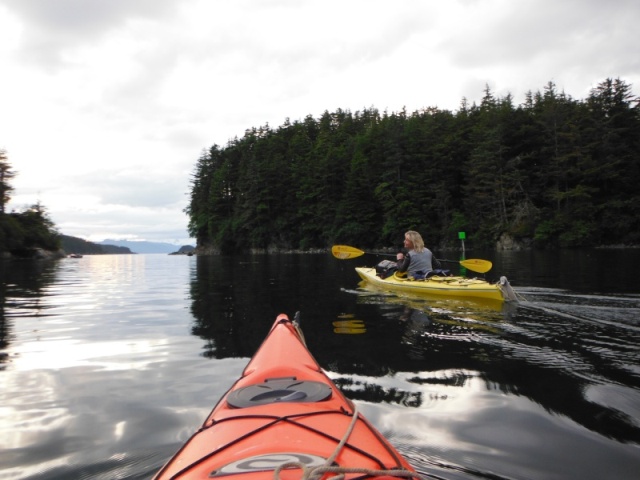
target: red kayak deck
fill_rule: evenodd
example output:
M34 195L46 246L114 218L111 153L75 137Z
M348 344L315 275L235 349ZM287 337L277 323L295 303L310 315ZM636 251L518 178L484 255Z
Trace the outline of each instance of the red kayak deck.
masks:
M354 406L325 374L306 347L298 326L285 315L279 315L268 335L237 381L214 408L203 425L159 472L154 479L202 479L221 478L232 480L253 480L274 479L274 469L280 467L279 477L283 480L298 480L315 467L318 479L334 475L338 470L347 473L346 478L364 478L375 475L380 478L419 477L408 463L368 421L354 410ZM380 471L398 470L385 475Z

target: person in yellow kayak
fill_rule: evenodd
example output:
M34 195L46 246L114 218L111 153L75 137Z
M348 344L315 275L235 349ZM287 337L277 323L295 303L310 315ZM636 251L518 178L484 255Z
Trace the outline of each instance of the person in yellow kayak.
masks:
M407 252L406 254L401 252L397 254L397 271L401 273L406 272L408 276L417 279L425 279L433 269L434 259L437 267L440 268L439 262L434 258L432 253L429 249L425 247L424 242L421 236L418 232L409 230L405 234L404 243L404 247Z

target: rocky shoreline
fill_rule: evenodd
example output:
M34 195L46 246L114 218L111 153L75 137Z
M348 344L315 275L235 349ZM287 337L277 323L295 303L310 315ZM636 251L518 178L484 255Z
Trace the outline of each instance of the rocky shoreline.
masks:
M40 248L35 248L31 249L26 249L18 253L12 253L7 251L3 252L0 252L0 258L7 260L17 259L36 260L50 260L64 258L67 256L66 252L62 250L51 251Z
M261 249L253 248L248 250L248 254L324 254L331 251L331 247L300 250L302 249L287 249L272 247ZM517 241L510 238L502 237L496 244L495 251L524 251L537 249L533 246L531 241ZM193 251L193 255L207 256L210 255L221 255L219 248L208 246L197 246ZM593 247L579 247L582 249L635 249L640 248L640 245L633 245L615 244L613 245L604 245ZM439 246L432 249L435 251L463 251L460 246L449 246ZM375 248L375 252L386 253L395 253L398 249L388 248ZM467 248L466 251L472 251L474 248Z
M9 252L0 252L0 260L53 260L68 257L67 253L63 250L50 251L39 248L35 248L17 254ZM329 248L319 248L303 250L299 249L282 249L272 247L268 248L262 249L253 248L247 252L252 255L273 254L326 254L332 250ZM171 255L202 256L221 255L220 250L214 247L198 247L185 251L178 251L169 254ZM520 251L533 250L536 249L529 244L517 242L505 241L499 241L496 246L496 251ZM633 245L616 244L612 245L605 245L589 248L598 249L635 249L640 248L640 245ZM435 249L439 251L461 251L461 248L449 246ZM398 249L388 248L380 248L375 250L382 253L394 253ZM469 251L474 250L468 248Z

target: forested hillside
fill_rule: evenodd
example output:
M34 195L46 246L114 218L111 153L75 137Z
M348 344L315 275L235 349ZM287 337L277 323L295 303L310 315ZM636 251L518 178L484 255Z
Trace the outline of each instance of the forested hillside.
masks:
M280 128L254 127L222 148L215 144L199 158L193 175L190 203L186 210L190 218L189 229L201 248L230 252L250 248L323 248L335 243L353 244L364 248L399 244L407 228L421 231L428 245L442 247L457 242L457 232L465 231L472 246L495 246L499 238L511 238L525 245L570 247L629 244L640 245L640 109L637 97L623 80L607 79L591 91L587 99L577 100L558 90L551 81L541 92L529 93L523 105L514 105L510 95L497 99L487 86L481 104L468 105L464 98L457 112L431 108L413 112L380 112L374 108L353 112L340 110L294 122L286 121Z
M0 254L7 252L16 257L32 257L40 250L55 252L59 250L60 246L59 235L45 208L38 202L21 212L14 212L8 213L0 212Z
M55 255L62 255L59 251L60 246L59 235L52 220L51 220L45 207L39 202L21 211L6 212L6 207L14 190L11 182L17 174L13 169L9 161L7 153L4 149L0 149L0 258L19 257L40 257L45 250Z
M64 251L70 254L72 253L79 254L131 254L132 252L129 248L112 245L97 244L97 243L87 241L81 238L65 235L60 235L60 239L61 245Z

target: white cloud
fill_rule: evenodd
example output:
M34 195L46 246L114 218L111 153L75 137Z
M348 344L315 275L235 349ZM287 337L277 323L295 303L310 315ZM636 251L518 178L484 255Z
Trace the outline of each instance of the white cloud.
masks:
M190 175L202 149L242 136L246 129L321 115L324 110L377 108L392 111L437 107L456 110L464 96L469 102L480 101L486 83L497 95L513 94L516 103L523 101L525 92L542 90L549 80L574 98L583 98L604 79L621 77L639 93L640 61L634 51L640 36L636 28L640 7L636 0L569 0L557 3L551 0L403 0L241 0L230 2L211 0L0 0L0 107L0 148L6 149L16 172L14 205L24 205L40 199L63 233L95 239L100 235L163 241L186 237L187 218L182 211L187 204Z

